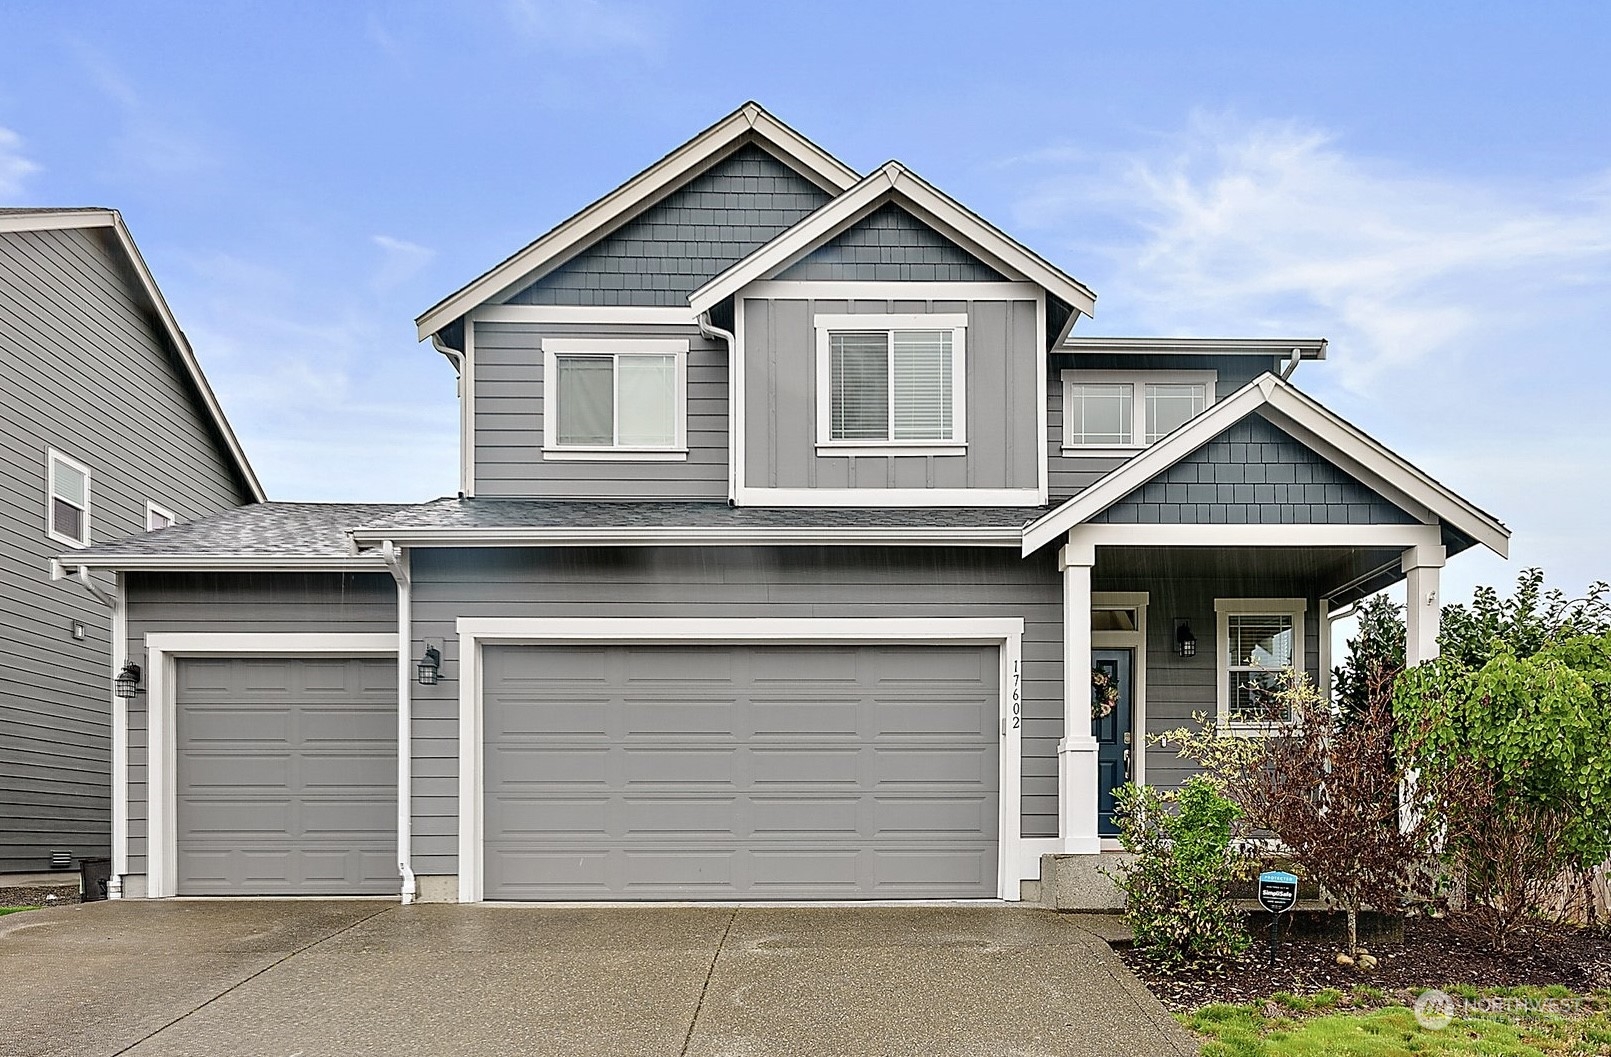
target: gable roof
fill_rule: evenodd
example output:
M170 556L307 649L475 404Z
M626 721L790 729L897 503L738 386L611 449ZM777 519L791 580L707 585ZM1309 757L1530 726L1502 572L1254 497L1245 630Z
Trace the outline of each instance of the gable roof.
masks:
M710 280L688 297L695 313L705 312L751 283L777 273L890 200L898 202L910 212L1004 274L1035 283L1078 312L1089 315L1094 311L1095 293L912 172L898 161L890 161L763 247Z
M423 340L507 288L536 278L539 271L557 264L589 240L614 228L718 159L747 142L760 141L799 166L804 174L834 195L855 185L859 175L751 100L600 199L564 221L476 279L438 302L416 319L419 339Z
M1445 523L1506 558L1510 531L1495 519L1285 381L1268 372L1221 401L1162 440L1115 469L1081 493L1030 524L1024 531L1023 553L1027 555L1087 521L1202 447L1229 427L1256 412L1414 516Z
M95 207L13 208L0 209L0 232L108 228L134 274L141 291L151 306L173 346L251 500L263 503L266 495L198 362L194 352L138 250L119 212L113 209Z

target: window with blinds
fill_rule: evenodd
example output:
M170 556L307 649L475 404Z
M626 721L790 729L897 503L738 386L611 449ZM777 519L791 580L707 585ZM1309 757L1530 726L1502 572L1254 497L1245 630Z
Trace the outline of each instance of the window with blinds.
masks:
M1257 724L1285 718L1274 714L1278 693L1291 677L1296 661L1297 622L1294 615L1286 613L1229 613L1224 616L1226 670L1219 676L1227 682L1228 721L1235 724Z
M930 442L955 440L955 389L958 383L953 329L892 329L888 330L831 330L828 334L829 372L829 440L840 442Z
M48 506L46 514L47 534L51 539L76 547L86 547L90 541L89 527L91 474L87 466L53 450L47 452L48 470Z

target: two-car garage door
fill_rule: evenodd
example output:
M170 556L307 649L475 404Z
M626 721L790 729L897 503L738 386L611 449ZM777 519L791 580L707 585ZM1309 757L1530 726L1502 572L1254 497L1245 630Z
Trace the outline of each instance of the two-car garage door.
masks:
M489 899L781 899L991 897L997 892L999 648L980 645L609 645L589 646L487 645L482 660L484 735L484 896Z

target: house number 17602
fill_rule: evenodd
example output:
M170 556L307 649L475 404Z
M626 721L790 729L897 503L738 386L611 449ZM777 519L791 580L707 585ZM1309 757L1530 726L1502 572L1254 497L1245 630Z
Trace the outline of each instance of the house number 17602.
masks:
M1020 660L1014 660L1012 670L1011 707L1011 725L1013 729L1018 729L1021 724L1021 685Z

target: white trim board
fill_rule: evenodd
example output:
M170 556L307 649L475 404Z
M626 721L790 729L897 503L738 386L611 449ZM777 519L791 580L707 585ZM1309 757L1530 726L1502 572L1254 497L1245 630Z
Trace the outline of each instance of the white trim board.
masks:
M791 545L829 546L858 544L1019 547L1023 533L1016 527L887 527L875 526L775 528L623 526L567 528L355 529L354 538L368 544L387 539L416 546L488 547L525 546L768 546Z
M1276 416L1272 421L1410 513L1428 522L1443 521L1505 557L1508 553L1508 528L1280 378L1266 373L1221 401L1026 528L1023 553L1030 554L1088 520L1183 459L1235 423L1253 413L1268 410ZM1201 545L1212 544L1208 530L1254 528L1250 526L1128 526L1124 529L1188 528L1205 535ZM1260 526L1285 529L1316 529L1324 526ZM1394 528L1398 526L1351 526L1356 530Z
M480 306L468 314L469 321L480 323L639 325L664 325L697 326L697 317L686 307L602 306L583 306L503 304Z
M147 898L167 897L177 895L176 684L175 660L190 657L337 655L395 655L399 637L394 633L173 633L147 633L145 640L148 663L146 672L148 741L147 758ZM128 842L127 818L123 834L114 833L114 841Z
M938 488L863 488L841 489L815 488L766 488L741 485L736 491L735 501L737 506L796 507L1035 507L1045 504L1045 495L1037 489ZM860 454L879 454L871 451Z
M1026 864L1020 851L1022 756L1021 706L1022 618L869 618L865 619L797 618L658 619L654 618L459 618L456 625L459 636L459 751L458 889L460 902L480 902L484 897L484 740L481 653L485 644L537 644L590 642L618 642L670 644L693 642L795 644L850 642L979 643L1000 646L1001 737L999 742L998 899L1017 901L1022 879L1038 876L1038 859Z
M1041 286L1027 282L989 282L826 280L761 280L744 287L741 300L888 301L1007 301L1034 300L1042 294Z
M689 303L695 312L704 312L757 281L771 277L889 201L897 201L916 216L999 271L1047 289L1078 312L1090 316L1094 310L1095 293L916 175L898 161L890 161L813 213L715 277L689 295Z
M861 176L754 103L748 102L597 201L589 205L435 305L416 319L418 336L421 341L463 315L517 284L532 282L594 238L613 229L701 171L755 138L800 168L805 176L834 195L853 186Z

